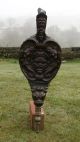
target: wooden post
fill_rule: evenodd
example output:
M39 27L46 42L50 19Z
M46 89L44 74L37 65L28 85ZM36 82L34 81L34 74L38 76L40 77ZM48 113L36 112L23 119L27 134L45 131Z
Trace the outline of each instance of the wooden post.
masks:
M30 108L29 108L30 110L29 110L30 111L30 126L32 128L32 130L34 130L34 131L39 132L39 131L44 129L44 111L42 107L41 108L36 108L33 101L30 101ZM38 109L40 109L38 110ZM40 111L39 111L40 110Z

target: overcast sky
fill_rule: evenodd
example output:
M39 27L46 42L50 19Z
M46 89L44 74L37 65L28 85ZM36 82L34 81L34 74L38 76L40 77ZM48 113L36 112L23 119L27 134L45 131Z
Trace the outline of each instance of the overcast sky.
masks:
M27 18L36 16L38 7L40 7L44 9L44 11L45 9L48 16L48 20L49 18L48 24L51 25L55 24L56 26L56 24L64 28L67 27L71 26L75 26L79 28L78 29L80 28L80 0L0 0L0 19L12 18L25 17Z

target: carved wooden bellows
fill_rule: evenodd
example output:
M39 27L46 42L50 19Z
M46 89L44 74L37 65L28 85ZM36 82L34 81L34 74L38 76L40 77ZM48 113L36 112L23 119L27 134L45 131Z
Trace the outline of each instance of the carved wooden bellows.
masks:
M37 107L41 107L43 104L50 81L55 77L60 67L61 61L61 49L57 42L56 42L50 38L51 37L46 36L45 32L47 17L46 12L42 10L42 12L39 8L38 13L38 15L36 17L37 29L37 33L33 36L25 41L23 43L20 49L19 60L20 65L21 69L25 76L28 80L31 87L32 95L33 101L34 99L34 103Z

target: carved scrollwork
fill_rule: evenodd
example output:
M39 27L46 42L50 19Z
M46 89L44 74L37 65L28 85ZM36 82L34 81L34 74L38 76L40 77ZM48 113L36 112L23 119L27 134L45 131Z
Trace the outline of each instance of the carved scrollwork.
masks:
M29 41L24 42L21 47L20 52L20 56L19 60L21 68L24 74L28 80L31 86L32 92L32 96L36 105L38 106L43 104L43 103L47 90L48 83L54 78L59 69L61 62L61 50L58 44L54 42L50 41L47 42L47 41L43 44L41 44L34 42L30 40L31 41L27 40Z
M53 43L45 43L45 44L41 46L41 45L34 44L34 43L30 41L30 44L28 40L27 42L23 44L21 49L20 56L20 62L21 68L23 72L28 80L33 81L33 80L37 82L47 82L47 83L52 79L54 78L60 66L61 61L60 59L60 55L59 51L60 52L56 46L58 45L56 45L55 47Z

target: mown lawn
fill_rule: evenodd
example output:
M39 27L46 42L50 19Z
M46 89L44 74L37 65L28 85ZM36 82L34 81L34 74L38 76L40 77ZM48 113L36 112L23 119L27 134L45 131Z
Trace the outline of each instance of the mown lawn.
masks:
M17 60L7 59L0 59L0 142L80 142L80 60L68 61L64 63L62 63L60 70L57 75L56 77L51 83L48 90L47 96L44 103L45 115L45 129L39 133L38 134L34 132L30 129L28 121L29 109L29 102L31 99L31 93L29 85L21 71Z

